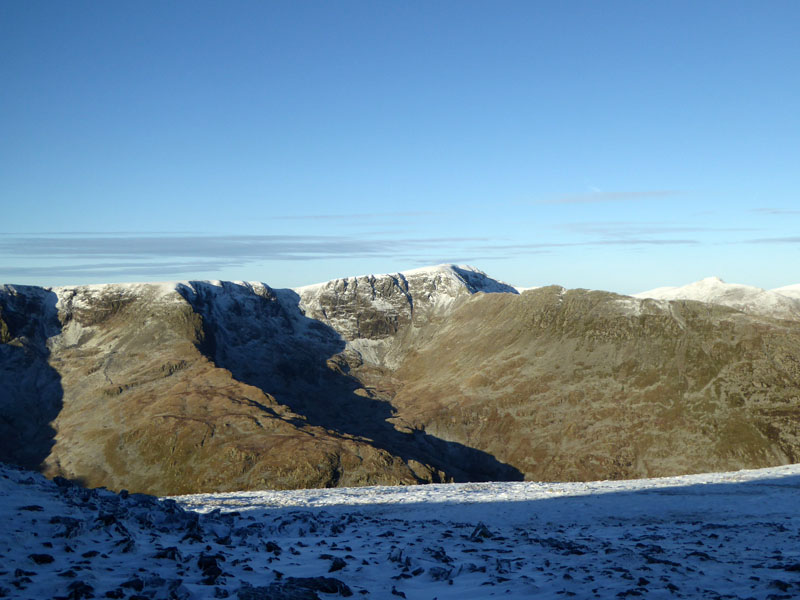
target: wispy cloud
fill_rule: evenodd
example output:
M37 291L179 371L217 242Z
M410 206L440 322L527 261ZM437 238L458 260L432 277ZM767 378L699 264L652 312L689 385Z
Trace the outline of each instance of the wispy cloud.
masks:
M134 231L108 231L104 232L90 231L55 231L51 232L45 231L26 232L22 231L14 232L6 232L0 231L0 236L18 237L25 236L32 236L37 237L41 236L56 237L95 236L141 236L172 235L177 236L190 234L193 235L201 235L205 233L201 231Z
M640 236L649 233L708 231L704 228L658 227L650 228L636 225L626 228L617 223L577 224L563 226L589 234L623 238L619 239L598 238L580 241L522 243L490 237L401 237L374 239L357 236L249 235L211 236L193 235L167 236L99 235L64 237L38 236L14 236L0 237L0 255L24 258L49 258L61 260L103 259L108 260L151 259L168 260L172 259L193 260L209 259L215 264L220 261L283 260L381 256L391 254L425 251L439 253L442 248L471 248L483 251L534 250L563 247L620 244L696 243L693 239L648 239ZM109 263L104 265L124 267L130 263ZM79 268L89 268L88 264Z
M241 268L264 261L307 261L361 259L382 259L403 260L409 264L464 263L485 260L503 260L579 247L627 246L638 247L661 245L697 244L696 239L650 239L633 236L612 239L598 236L595 230L591 239L555 241L526 242L488 237L412 237L398 236L366 237L362 235L225 235L137 235L133 234L13 235L0 236L0 280L27 279L117 280L127 277L146 277L154 279L202 278L230 268Z
M750 211L761 214L776 215L780 216L785 215L800 215L800 210L796 209L776 208L757 208Z
M336 214L293 215L275 216L269 218L275 220L306 221L344 221L387 220L424 217L441 214L433 211L402 211L398 212L368 213Z
M596 239L584 241L572 242L563 242L519 244L496 244L491 246L491 249L502 251L517 251L521 253L536 252L565 248L617 245L623 246L662 245L689 245L702 243L697 240L689 239L657 239L635 238L628 238L626 239Z
M800 236L789 236L785 237L761 238L760 239L746 240L745 244L746 243L753 244L800 244Z
M593 191L589 193L559 197L540 201L539 204L570 204L593 203L648 200L673 196L683 193L678 190L650 190L648 191L619 191L615 192Z
M53 236L0 236L0 277L7 280L11 278L117 278L127 276L148 276L166 278L217 272L226 268L246 266L261 261L297 261L372 258L396 258L407 254L423 261L427 256L463 252L466 245L491 245L491 239L485 237L367 238L360 236L308 236L274 235L218 236L186 235L128 235L95 234L91 235Z
M207 236L115 236L96 235L68 237L33 236L7 237L0 240L0 253L8 256L68 258L72 259L133 257L166 258L170 257L257 260L288 260L378 256L396 252L398 248L416 249L485 241L489 238L475 237L411 238L405 239L367 239L357 236L304 236L282 235Z
M51 237L47 236L7 238L0 241L0 253L28 257L49 256L76 259L94 258L145 257L202 257L225 258L236 257L242 259L267 258L300 254L338 254L369 250L368 244L361 240L349 240L335 236L300 236L278 235L252 236L179 236L101 235L87 236L79 235L74 237Z
M698 226L690 226L668 223L656 223L621 221L599 221L595 222L566 223L560 226L561 229L574 233L605 236L617 238L625 238L678 233L744 232L758 231L758 228L733 228Z
M112 263L88 263L71 265L53 264L42 266L17 267L7 266L0 266L0 277L6 278L29 277L54 277L52 276L81 278L92 277L145 276L164 277L187 275L199 272L215 272L226 268L240 266L238 261L209 260L207 261L163 262L142 261L138 262Z
M598 241L587 244L588 245L613 246L614 245L633 246L652 245L693 245L701 243L697 240L687 239L621 239L619 240L606 240Z

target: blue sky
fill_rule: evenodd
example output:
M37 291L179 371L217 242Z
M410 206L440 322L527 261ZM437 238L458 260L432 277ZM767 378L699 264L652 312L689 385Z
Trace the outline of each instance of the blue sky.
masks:
M468 2L37 2L0 2L0 282L47 285L188 279L247 279L283 288L369 272L389 272L444 262L468 263L517 286L559 284L631 293L660 285L678 285L711 275L768 288L800 282L800 36L800 2Z

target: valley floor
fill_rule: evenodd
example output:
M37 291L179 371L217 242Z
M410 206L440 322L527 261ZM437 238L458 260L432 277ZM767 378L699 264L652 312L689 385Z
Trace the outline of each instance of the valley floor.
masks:
M606 598L636 596L651 598L794 598L800 594L800 464L759 470L635 481L556 484L524 483L466 484L196 495L160 500L148 496L84 489L64 480L48 481L36 474L9 468L0 469L0 598L158 598L321 599L339 597L432 599L511 598Z

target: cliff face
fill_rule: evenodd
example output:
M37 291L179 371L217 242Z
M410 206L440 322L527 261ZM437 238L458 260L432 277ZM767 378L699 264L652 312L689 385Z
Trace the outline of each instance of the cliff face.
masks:
M471 268L446 266L391 275L349 278L293 290L275 290L263 284L200 282L90 286L47 289L5 286L0 293L0 460L41 468L47 474L82 479L89 485L162 494L265 488L318 487L523 478L571 480L650 476L775 465L800 460L800 323L700 302L638 299L600 292L549 287L521 293Z

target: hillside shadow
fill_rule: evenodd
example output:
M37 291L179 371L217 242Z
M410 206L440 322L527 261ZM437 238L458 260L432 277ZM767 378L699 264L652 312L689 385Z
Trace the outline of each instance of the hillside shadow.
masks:
M505 283L488 278L485 274L475 272L461 267L457 265L451 265L451 269L461 277L465 281L472 292L483 291L493 293L509 293L519 295L519 291L515 288Z
M0 380L0 461L38 471L55 443L55 431L50 424L59 414L63 405L63 390L59 373L49 364L50 352L47 346L47 339L60 333L61 328L56 309L57 296L53 292L29 286L17 286L0 290Z
M459 481L520 481L524 476L519 470L498 460L488 453L454 442L445 441L418 430L400 431L387 421L396 413L390 403L365 396L359 381L349 373L349 366L342 354L346 347L345 341L334 329L323 323L305 316L299 307L300 297L291 290L254 290L251 286L226 282L222 284L223 296L219 287L202 282L190 282L189 286L180 286L179 291L203 318L204 341L200 349L219 366L228 369L237 380L259 388L306 420L297 420L298 427L308 424L325 428L342 435L360 438L403 459L430 465Z

